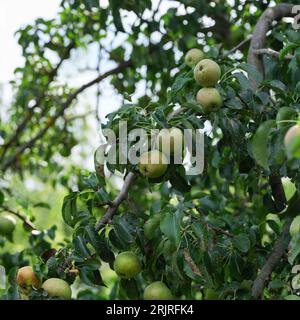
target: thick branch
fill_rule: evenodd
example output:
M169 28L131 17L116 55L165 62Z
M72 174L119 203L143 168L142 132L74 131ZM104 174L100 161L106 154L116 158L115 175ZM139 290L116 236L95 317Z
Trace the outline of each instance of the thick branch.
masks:
M294 5L292 4L281 3L271 8L266 9L259 19L254 29L253 34L250 45L248 56L248 62L254 66L263 74L264 72L263 66L261 58L254 50L263 49L266 41L267 33L272 25L273 21L277 21L287 16L292 16L292 9Z
M256 69L264 75L264 69L261 57L257 50L263 49L265 45L268 30L269 30L273 22L282 19L283 17L292 15L292 9L293 5L282 3L266 10L259 19L254 29L254 30L248 54L248 63L252 64ZM281 235L276 242L272 251L261 271L254 282L252 289L252 296L257 299L261 296L266 283L274 269L278 264L287 247L287 240L289 236L289 232L290 220L287 220L285 224ZM269 179L269 183L271 187L274 200L278 211L282 211L286 206L286 199L280 176L277 174L272 174ZM253 81L252 85L254 90L257 88L257 84Z
M124 181L124 183L120 192L111 205L101 220L97 223L96 228L98 232L105 224L109 223L113 216L116 212L121 203L127 198L128 194L129 188L132 184L135 178L135 174L133 172L129 172Z
M272 272L278 264L285 252L287 248L288 244L290 240L289 230L291 223L290 217L285 223L282 232L280 236L275 243L272 251L258 276L255 280L252 287L252 296L256 299L260 298L267 281L268 281Z
M51 121L47 122L43 129L42 129L31 139L25 142L19 147L17 149L13 155L3 162L2 167L2 171L5 172L16 160L19 155L23 153L26 149L30 149L34 146L35 142L43 137L51 126L52 126L59 117L63 115L65 111L77 97L77 96L88 88L98 83L111 75L116 74L122 71L131 65L133 63L130 61L125 61L117 67L103 74L98 76L98 77L77 89L76 91L69 95L66 101L62 104L60 109L57 110L56 114L52 117Z
M20 213L21 212L15 211L6 206L2 205L1 204L0 208L12 214L17 217L24 222L24 224L30 228L30 229L34 231L38 231L38 230L32 222L25 216Z

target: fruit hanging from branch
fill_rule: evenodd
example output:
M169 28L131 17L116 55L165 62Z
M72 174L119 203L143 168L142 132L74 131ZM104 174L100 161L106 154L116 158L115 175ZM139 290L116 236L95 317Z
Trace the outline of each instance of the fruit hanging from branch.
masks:
M194 77L197 83L204 87L212 87L216 85L219 80L221 76L221 70L218 64L214 61L210 59L204 59L197 63L197 64L194 69Z
M41 287L41 282L37 276L34 272L32 267L30 266L24 266L18 270L16 280L17 283L22 289L30 291L32 287L37 288L37 289Z
M15 229L16 223L15 219L13 217L9 216L0 216L0 235L11 235Z
M65 281L61 279L57 278L50 278L43 283L42 288L48 293L49 297L55 297L62 298L66 300L70 300L72 295L72 292L69 284Z
M129 279L134 277L140 273L142 269L142 266L138 258L133 252L127 251L119 254L116 258L114 264L114 269L118 276L125 279Z
M284 144L288 154L291 156L295 157L299 157L300 155L300 128L298 124L293 126L287 131L287 132L284 138Z
M184 59L187 66L192 67L196 65L197 63L203 59L204 59L204 54L202 50L196 48L190 49L186 54Z
M172 300L173 298L172 294L170 290L164 283L160 281L156 281L147 286L144 291L144 300Z
M220 94L217 89L213 88L201 88L197 93L196 99L198 104L200 104L204 113L208 113L219 110L222 105L222 98Z
M168 166L168 161L165 155L161 152L157 150L152 150L141 155L139 163L139 169L142 175L143 175L149 178L158 178L162 176L166 171Z
M174 127L170 128L165 128L161 130L160 131L157 137L157 144L160 151L165 153L166 154L179 154L183 151L182 150L184 139L182 131L177 128Z

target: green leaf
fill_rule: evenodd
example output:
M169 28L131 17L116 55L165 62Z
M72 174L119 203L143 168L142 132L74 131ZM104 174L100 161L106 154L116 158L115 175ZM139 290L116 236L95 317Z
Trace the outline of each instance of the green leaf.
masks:
M291 242L290 243L290 248L288 260L292 266L295 260L298 256L300 253L300 235L297 236L292 238Z
M77 214L77 207L76 203L78 194L77 192L74 192L64 198L62 209L62 216L63 218L65 223L72 227L74 227L76 223L74 216Z
M296 295L289 295L284 298L286 300L300 300L300 297Z
M283 60L286 55L292 50L299 47L299 44L293 43L288 43L284 48L280 50L279 55L279 59L282 60Z
M290 126L290 123L288 122L280 122L282 121L294 119L297 114L297 112L295 109L288 107L283 107L281 108L280 108L277 114L276 119L277 125L280 129L280 127L288 126L286 125Z
M110 263L114 261L114 255L110 249L109 249L106 241L98 234L93 226L89 225L85 227L86 235L88 242L92 245L96 252L100 257L102 261L108 262Z
M121 279L120 284L120 285L124 290L129 299L133 300L137 300L140 298L139 287L136 280L134 279Z
M250 247L250 241L249 237L245 234L242 234L235 236L232 240L233 245L241 252L243 253L247 253L249 251Z
M181 172L183 171L175 168L177 167L172 166L170 170L170 173L169 180L173 188L183 193L189 192L191 187L190 186L187 182L186 179L185 175Z
M176 247L179 245L180 241L180 224L175 214L171 213L167 213L162 220L160 224L160 228L161 230L167 237Z
M158 109L154 110L156 111L152 113L152 116L153 118L161 128L166 128L168 126L166 120L166 118L163 112L159 107Z
M255 80L258 86L261 82L262 82L263 78L262 74L252 65L247 63L243 63L239 65L240 68L244 70L248 73L248 77Z
M252 140L252 150L253 156L257 163L265 169L269 169L268 162L268 141L269 135L271 131L275 126L277 121L273 120L267 120L267 121L261 124L255 133Z
M191 81L193 81L193 79L192 77L188 77L188 73L177 77L176 78L171 88L172 96L172 97L176 96L176 95L185 85Z
M84 258L90 258L91 256L91 254L88 248L87 247L85 239L81 236L76 236L74 240L73 241L74 248L76 253L77 254Z
M121 241L126 243L129 244L134 242L134 238L130 231L133 229L131 227L127 220L123 217L115 216L112 223L117 236Z

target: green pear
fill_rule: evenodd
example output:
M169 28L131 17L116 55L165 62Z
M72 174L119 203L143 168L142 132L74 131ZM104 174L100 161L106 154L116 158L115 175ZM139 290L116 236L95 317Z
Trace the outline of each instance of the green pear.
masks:
M156 281L147 286L144 291L144 300L171 300L174 298L173 297L170 290L169 289L164 283L160 281Z
M10 216L0 216L0 235L8 235L12 233L13 232L15 228L16 222L14 218Z
M161 176L166 172L168 165L168 161L165 155L159 151L157 150L152 150L141 155L139 163L139 169L142 175L146 176L150 178L157 178Z
M194 77L197 83L204 87L212 87L216 85L220 78L221 74L221 70L218 64L214 61L210 59L204 59L197 63L197 64L194 69Z
M127 251L128 252L123 252L118 255L115 260L114 265L114 269L118 276L125 279L129 279L132 278L141 272L142 268L142 266L138 258L133 252Z
M184 137L182 131L177 128L173 127L168 129L165 128L160 130L160 131L157 137L157 143L159 150L165 154L180 154L181 151L182 153L182 149L184 142Z
M298 125L294 125L288 130L284 138L284 144L286 149L289 154L295 156L295 157L299 157L300 155L300 128Z
M201 88L197 93L196 99L197 101L201 106L204 113L208 113L219 110L222 105L222 98L217 89L213 88Z
M291 224L290 229L289 231L291 236L294 237L298 234L299 234L300 230L300 215L298 215L298 216L294 218Z
M194 66L200 61L203 59L204 59L204 54L201 49L193 48L188 51L185 56L185 62L189 67L193 67Z
M57 297L62 298L66 300L70 300L72 295L72 292L69 284L65 281L61 279L57 278L50 278L43 283L42 288L47 292L50 297Z
M159 225L161 217L159 214L157 214L155 215L145 222L143 229L145 234L146 238L151 239L155 236L155 231Z

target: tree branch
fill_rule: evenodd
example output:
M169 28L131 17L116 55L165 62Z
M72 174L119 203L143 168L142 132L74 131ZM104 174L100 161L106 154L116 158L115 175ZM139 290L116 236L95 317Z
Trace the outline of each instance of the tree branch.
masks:
M20 213L21 212L15 211L6 206L2 205L0 207L1 208L6 211L12 214L17 217L24 222L24 224L30 228L30 229L34 231L38 231L38 230L34 224L25 216Z
M263 48L261 49L255 49L254 52L255 54L260 55L266 54L272 56L276 58L279 58L280 53L270 48ZM293 57L293 55L288 54L283 58L290 61Z
M269 280L271 274L280 261L286 250L290 239L289 230L291 223L292 219L290 217L285 223L282 232L280 236L275 243L272 251L263 267L260 272L258 276L255 280L252 287L252 296L257 300L262 294L267 281Z
M15 132L11 138L3 145L3 149L1 157L2 161L3 160L6 153L10 146L17 142L18 138L18 137L22 131L26 128L27 124L33 116L34 114L34 110L38 107L39 107L42 101L45 97L47 92L45 89L36 100L35 104L29 109L23 119L19 124L15 131ZM66 49L65 53L64 54L61 58L61 59L54 69L52 69L50 73L48 75L48 80L47 87L53 81L57 74L59 69L60 68L62 64L69 55L71 50L74 48L74 44L70 43Z
M51 121L47 122L44 128L39 131L33 138L25 142L20 146L17 149L14 154L5 161L3 161L1 168L4 173L15 161L19 155L23 153L26 149L30 149L34 146L35 142L44 136L50 127L54 125L55 121L61 116L63 115L65 111L77 97L81 93L88 88L98 83L111 75L116 74L122 71L133 64L130 60L124 62L117 67L108 71L91 81L77 89L76 91L69 95L67 99L62 105L61 107L51 119Z
M194 274L202 278L203 276L203 275L191 257L189 253L188 248L184 248L183 253L185 261L187 262L191 269Z
M268 31L272 25L273 21L277 21L287 16L293 16L292 12L293 4L282 3L277 5L274 7L266 9L265 11L259 19L254 29L249 51L248 54L248 63L253 65L264 77L264 69L261 57L257 50L260 50L264 48ZM275 243L274 247L260 273L257 277L253 284L252 291L252 296L257 299L262 295L266 283L275 267L278 265L287 247L287 240L289 236L289 229L291 221L288 219L285 224L281 235ZM272 190L272 194L278 211L282 211L286 206L286 199L282 185L281 178L278 174L275 173L270 176L269 181ZM254 90L258 87L254 80L252 86Z
M245 46L250 40L251 42L252 36L251 36L249 37L246 39L245 39L242 41L237 45L229 51L223 55L223 59L225 57L227 57L232 54L236 52L238 50Z
M127 198L128 194L129 188L132 184L135 178L135 174L133 172L129 172L124 181L124 183L118 195L112 203L105 214L102 218L97 224L96 226L96 230L99 231L105 224L109 223L113 216L116 212L121 203Z
M266 9L259 19L254 29L253 34L250 45L250 48L248 54L248 63L251 64L257 68L257 70L264 74L263 64L261 58L255 51L263 48L266 41L267 33L272 25L273 21L277 21L285 17L289 16L293 16L292 12L293 4L282 3L270 8Z

